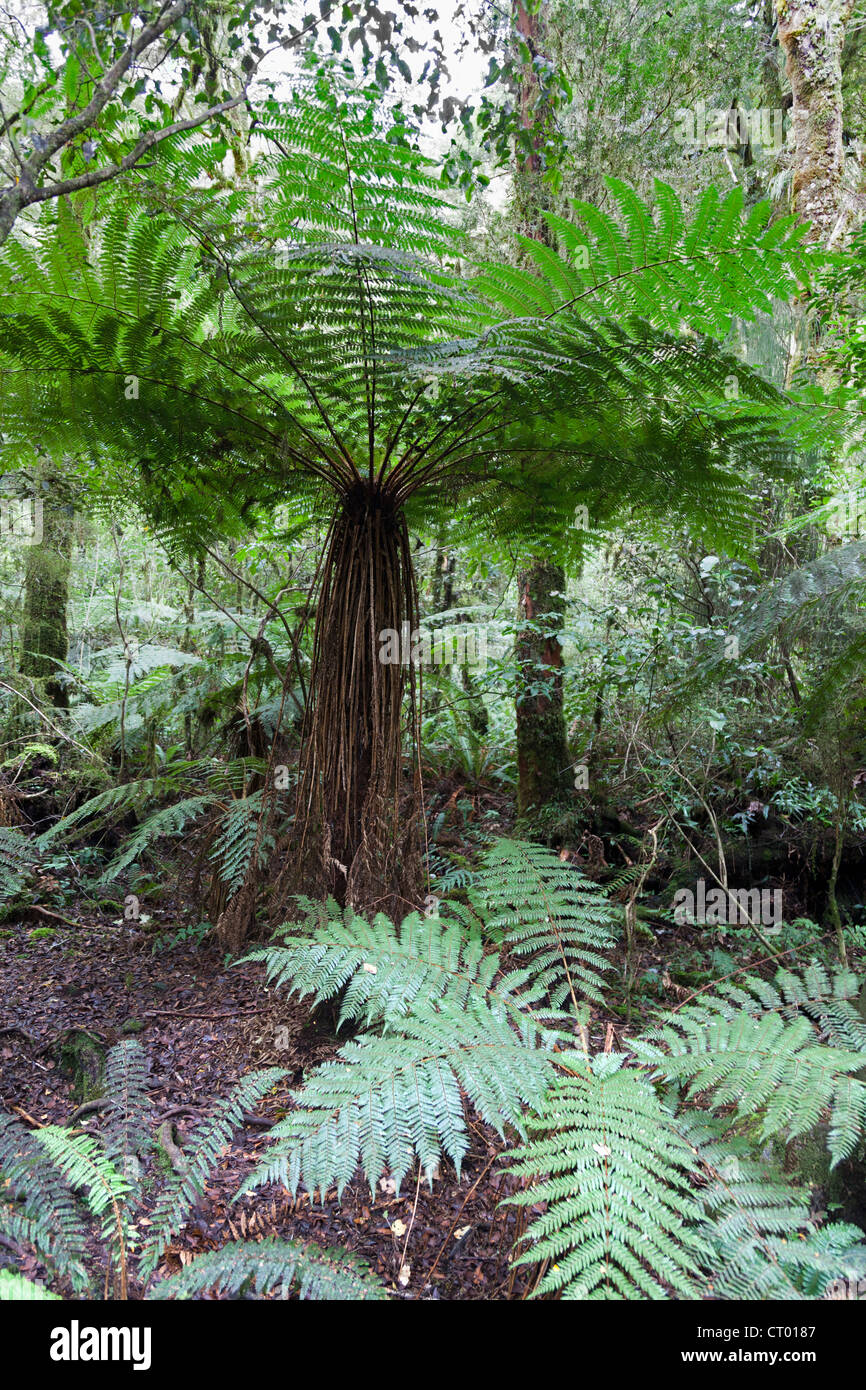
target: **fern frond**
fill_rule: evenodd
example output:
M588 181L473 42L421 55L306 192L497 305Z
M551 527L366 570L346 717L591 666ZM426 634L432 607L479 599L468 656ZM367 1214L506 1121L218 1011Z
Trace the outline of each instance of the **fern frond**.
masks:
M261 829L261 821L268 813L261 789L232 803L223 821L209 858L217 863L220 880L228 887L230 894L237 893L246 880L255 856L258 867L264 867L276 841L272 835Z
M50 1125L42 1128L35 1136L37 1141L44 1149L53 1163L72 1187L83 1191L86 1203L95 1216L103 1216L110 1208L116 1217L132 1186L123 1174L118 1171L96 1138L90 1135L72 1134L61 1126Z
M498 839L486 854L472 892L484 904L487 926L516 955L530 958L529 969L534 982L548 992L552 1005L559 1008L569 997L575 1006L581 998L598 1003L602 1002L602 973L611 967L602 953L613 945L616 911L605 894L552 851L528 842Z
M713 995L706 994L678 1011L665 1013L659 1026L633 1045L639 1056L654 1063L666 1079L688 1082L688 1096L703 1095L715 1108L736 1105L738 1115L760 1115L762 1136L805 1134L829 1113L830 1151L834 1165L851 1153L866 1123L866 1085L854 1075L863 1069L865 1053L859 1021L840 999L827 998L832 986L820 966L801 981L790 971L780 972L775 985L755 977L719 986ZM858 1044L857 1048L833 1046L820 1040L829 1029Z
M42 1285L27 1279L18 1273L5 1269L0 1269L0 1301L32 1301L59 1300L59 1295L51 1291Z
M285 1294L289 1287L296 1286L301 1299L340 1301L380 1301L388 1298L385 1288L371 1272L366 1261L343 1249L322 1249L314 1244L282 1240L274 1237L257 1242L235 1242L197 1256L179 1272L160 1281L149 1296L158 1300L193 1297L215 1286L224 1294L237 1295L251 1290L260 1297L275 1291Z
M240 1191L276 1180L295 1193L300 1183L323 1194L334 1183L341 1194L360 1166L372 1188L387 1168L399 1189L415 1158L429 1179L444 1152L459 1171L468 1146L463 1101L464 1092L481 1117L501 1134L507 1124L523 1134L525 1105L540 1105L550 1078L551 1054L523 1044L509 1025L493 1015L484 1017L443 1007L438 1012L403 1021L400 1030L381 1037L365 1034L342 1047L337 1060L319 1067L295 1097L295 1109L271 1131L274 1144Z
M129 1181L133 1181L137 1167L137 1156L148 1152L152 1146L152 1134L146 1118L150 1103L147 1094L147 1060L143 1049L134 1039L128 1039L111 1048L107 1056L105 1074L105 1095L109 1103L103 1122L103 1136L107 1155Z
M810 1192L794 1184L765 1160L756 1161L743 1138L729 1135L727 1122L714 1122L687 1111L677 1123L685 1140L693 1145L709 1177L700 1194L707 1214L702 1231L716 1255L709 1270L714 1296L726 1299L797 1299L817 1297L833 1279L861 1277L866 1265L866 1250L860 1230L836 1222L818 1229L810 1210Z
M25 890L29 877L41 863L41 854L39 844L13 827L0 827L0 905L15 900Z
M252 1108L286 1074L276 1067L251 1073L236 1084L228 1096L219 1101L210 1115L193 1130L190 1136L190 1152L186 1172L173 1172L159 1196L151 1217L152 1227L141 1249L139 1269L145 1278L153 1273L168 1241L182 1226L190 1208L203 1191L205 1183L234 1134L243 1122L243 1111Z
M603 1053L589 1063L586 1057L571 1052L559 1060L574 1073L557 1078L529 1125L532 1136L526 1145L510 1154L509 1171L532 1181L526 1190L506 1200L524 1208L546 1203L545 1213L532 1219L525 1234L532 1248L518 1256L517 1263L545 1261L548 1266L536 1293L560 1291L567 1299L667 1298L671 1289L687 1299L700 1296L702 1268L711 1249L698 1228L702 1212L693 1188L695 1157L644 1075L622 1067L622 1057Z
M206 794L186 798L153 813L137 828L98 879L99 885L105 885L115 880L129 865L137 860L152 845L162 838L178 835L207 809L213 805L213 797Z
M484 946L478 920L459 913L459 905L441 904L439 912L428 917L412 912L397 927L381 913L371 922L331 901L326 905L310 905L306 922L283 935L281 944L251 952L245 959L264 963L269 981L296 991L301 998L311 993L317 1003L342 994L339 1023L358 1022L369 1028L380 1023L397 1027L408 1016L419 1018L441 1010L475 1012L480 1019L489 1012L494 1018L511 1021L527 1040L536 1026L542 1039L554 1039L553 1010L540 1007L545 998L544 988L533 982L529 970L502 973L499 953Z
M69 1182L47 1156L33 1134L11 1116L0 1112L0 1197L0 1226L16 1241L29 1243L44 1262L61 1275L69 1277L77 1290L85 1290L90 1282L83 1262L88 1232Z

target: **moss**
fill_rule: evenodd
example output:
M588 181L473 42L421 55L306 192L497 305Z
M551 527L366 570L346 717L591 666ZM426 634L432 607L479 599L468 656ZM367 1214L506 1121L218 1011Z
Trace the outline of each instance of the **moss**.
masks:
M29 940L34 941L45 939L49 939L53 937L56 929L51 927L40 927L34 929L29 932Z
M794 1174L813 1188L815 1205L827 1211L835 1218L863 1227L866 1222L866 1137L861 1136L852 1154L832 1169L828 1146L828 1126L823 1124L787 1143L776 1145L776 1152L786 1172Z
M58 1065L62 1073L73 1080L73 1096L80 1104L98 1098L104 1093L105 1048L96 1036L83 1029L70 1029L58 1042L55 1049Z

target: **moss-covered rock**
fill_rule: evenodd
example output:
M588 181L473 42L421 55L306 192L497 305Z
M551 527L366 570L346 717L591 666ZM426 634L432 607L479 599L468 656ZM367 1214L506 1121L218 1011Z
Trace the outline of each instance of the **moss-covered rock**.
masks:
M866 1227L866 1137L861 1137L853 1153L832 1170L828 1144L828 1126L824 1124L782 1146L780 1154L785 1171L813 1187L813 1208L828 1211L833 1218L852 1223L862 1228Z
M55 1055L61 1072L72 1079L74 1098L81 1104L100 1097L104 1089L105 1047L97 1036L83 1029L69 1029L55 1046Z

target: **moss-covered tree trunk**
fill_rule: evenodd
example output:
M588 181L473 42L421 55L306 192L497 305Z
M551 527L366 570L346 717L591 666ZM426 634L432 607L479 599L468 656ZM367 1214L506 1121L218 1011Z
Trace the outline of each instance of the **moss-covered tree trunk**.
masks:
M518 768L518 809L521 814L561 798L571 784L563 702L561 630L564 612L565 570L549 558L531 557L519 577L519 602L518 621L523 623L516 640L516 655L519 672L516 699L516 721ZM521 122L527 137L517 145L515 156L515 206L523 235L546 242L550 239L549 227L541 214L547 200L541 154L546 116L542 108L536 66L543 46L545 17L542 5L531 14L523 0L514 0L514 25L529 49L531 62L522 69L519 94Z
M843 185L843 139L842 51L854 0L776 0L778 32L793 96L792 115L794 142L792 181L792 208L798 219L810 222L809 238L826 245L844 243L848 212ZM838 1203L842 1219L861 1222L866 1218L866 1152L862 1138L855 1153L831 1173L820 1129L794 1148L794 1160L801 1173L812 1182L826 1182L825 1201ZM844 845L841 821L837 821L835 851L828 893L828 913L840 943L840 953L844 959L844 936L835 897L835 885ZM859 995L859 1012L866 1019L866 983ZM811 1168L809 1145L820 1156ZM794 353L788 375L802 354ZM857 1078L866 1081L866 1069ZM804 307L801 303L801 334Z
M20 669L22 674L45 682L46 694L57 708L67 708L69 700L66 685L60 677L57 663L66 661L68 653L67 611L74 508L70 492L58 470L46 468L40 473L40 495L42 503L42 535L39 541L28 548L26 557L24 607L21 635Z
M839 220L845 216L842 187L843 147L842 52L847 25L853 11L853 0L802 0L798 3L776 0L779 39L793 96L792 115L794 138L792 201L795 216L811 224L810 237L825 243L839 235Z
M522 814L561 798L570 786L570 769L563 707L561 630L564 614L564 574L561 567L544 559L535 559L519 574L519 620L522 624L516 643L516 658L519 670L516 709L518 768L518 811Z

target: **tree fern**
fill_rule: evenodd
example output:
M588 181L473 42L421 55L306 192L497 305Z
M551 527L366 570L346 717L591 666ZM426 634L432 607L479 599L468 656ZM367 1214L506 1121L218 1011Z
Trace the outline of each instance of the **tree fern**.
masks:
M400 816L404 670L380 665L368 633L417 623L409 522L469 490L500 530L562 532L578 500L598 498L600 507L681 506L735 546L752 530L744 471L790 472L791 406L761 375L719 348L734 316L748 317L794 289L817 256L788 218L768 226L768 208L745 210L739 195L708 194L688 226L672 190L659 186L653 208L619 183L611 185L617 217L579 204L575 223L555 226L560 247L525 273L476 264L436 175L399 122L384 121L370 93L321 82L282 105L269 99L255 115L256 144L244 188L202 187L202 150L164 152L148 182L146 208L118 188L106 198L98 235L82 235L72 219L7 243L0 266L6 308L0 322L0 371L4 371L4 451L11 464L29 449L35 425L45 448L98 459L102 495L135 500L174 549L194 551L204 531L238 531L251 508L296 495L328 508L330 521L321 578L296 826L300 844L319 835L326 879L356 902L413 899L418 891L418 787L412 816ZM391 805L401 843L381 831ZM541 504L527 523L526 496ZM725 393L732 374L738 382L736 400Z
M866 652L866 637L862 631L858 608L866 583L866 541L852 540L808 561L780 579L759 589L738 618L735 626L723 634L712 633L702 643L672 699L679 701L700 685L723 676L729 664L724 657L724 638L735 634L741 657L752 656L781 632L795 627L814 614L825 622L830 604L843 611L846 604L851 618L847 623L839 621L839 639L805 697L800 714L807 731L813 732L829 712L838 707L841 692L856 694Z

